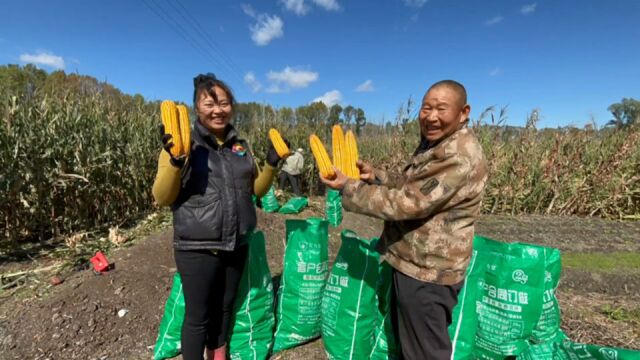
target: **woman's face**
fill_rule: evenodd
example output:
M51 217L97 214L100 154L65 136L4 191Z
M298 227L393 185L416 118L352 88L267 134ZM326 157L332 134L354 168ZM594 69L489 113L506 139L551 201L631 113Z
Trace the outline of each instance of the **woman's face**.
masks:
M217 102L205 91L200 92L196 106L196 113L201 124L212 132L217 135L224 135L224 131L232 116L232 106L228 94L221 88L215 85L213 89L217 98Z

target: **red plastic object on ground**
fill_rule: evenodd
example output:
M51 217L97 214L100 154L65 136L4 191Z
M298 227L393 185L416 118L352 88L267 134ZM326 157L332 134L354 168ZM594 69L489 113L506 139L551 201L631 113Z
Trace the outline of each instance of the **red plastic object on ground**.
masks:
M90 259L90 261L93 265L96 272L102 272L107 271L109 267L109 263L104 254L100 251L98 251L95 256Z

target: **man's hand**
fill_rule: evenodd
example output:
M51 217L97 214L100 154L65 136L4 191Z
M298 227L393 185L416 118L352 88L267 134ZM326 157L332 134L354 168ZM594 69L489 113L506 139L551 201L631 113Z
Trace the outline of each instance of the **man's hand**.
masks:
M342 190L345 186L349 179L345 174L341 172L334 166L333 168L336 175L337 176L333 179L328 179L323 177L321 173L320 174L320 180L326 185L330 188L336 190Z
M356 164L360 171L360 180L370 183L374 182L376 179L376 177L374 172L374 168L369 164L360 160L358 160Z
M165 130L164 125L160 125L159 129L163 148L169 155L171 159L169 160L174 167L181 168L183 167L186 160L186 158L184 155L177 157L173 156L170 150L174 145L172 137L173 138L171 134L165 134Z

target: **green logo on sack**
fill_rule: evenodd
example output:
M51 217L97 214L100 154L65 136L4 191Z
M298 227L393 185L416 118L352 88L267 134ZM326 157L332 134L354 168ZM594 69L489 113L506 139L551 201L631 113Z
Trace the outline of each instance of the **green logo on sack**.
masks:
M617 360L617 351L613 350L614 349L601 348L599 351L606 359L611 360Z
M524 285L525 284L526 284L528 280L528 276L526 274L523 270L517 269L519 270L515 270L512 275L512 279L516 282L518 282Z

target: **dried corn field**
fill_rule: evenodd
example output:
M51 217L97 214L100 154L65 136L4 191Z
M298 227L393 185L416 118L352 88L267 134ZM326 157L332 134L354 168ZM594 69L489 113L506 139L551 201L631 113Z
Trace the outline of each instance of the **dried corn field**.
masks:
M102 231L140 219L154 209L150 194L160 143L158 128L160 123L158 102L147 102L140 96L127 96L104 84L88 89L82 81L81 86L56 92L45 86L27 94L16 94L6 91L0 91L0 167L0 226L2 230L0 244L11 247L24 241L58 238L97 229ZM536 129L534 121L523 128L502 126L502 115L490 107L471 123L479 136L490 162L490 181L484 201L484 212L494 214L533 214L597 216L614 219L636 219L640 217L640 130L637 125L623 128L592 128ZM294 148L301 147L307 150L302 185L308 194L316 194L320 191L318 171L310 154L308 137L315 132L330 149L331 127L335 121L325 106L314 106L311 113L307 107L277 109L252 102L236 106L235 124L248 140L258 159L265 159L268 129L276 127ZM346 121L343 126L358 131L358 145L361 158L383 168L397 170L418 143L419 132L416 120L409 119L402 124L381 126Z

